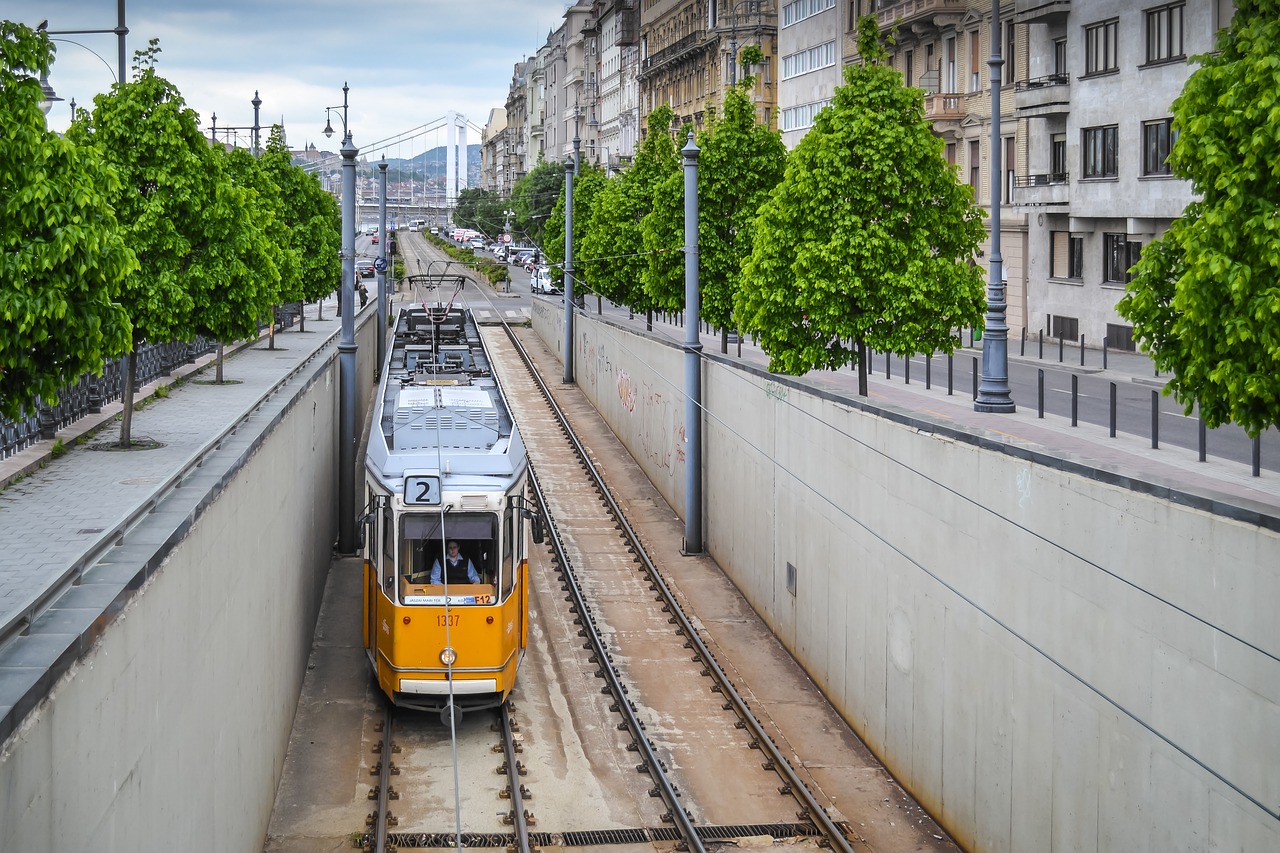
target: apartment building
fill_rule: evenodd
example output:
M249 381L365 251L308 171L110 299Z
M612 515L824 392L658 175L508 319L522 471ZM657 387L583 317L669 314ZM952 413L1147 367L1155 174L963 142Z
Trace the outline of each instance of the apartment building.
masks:
M1226 0L1179 0L1136 3L1125 0L1017 0L1014 20L1025 30L1030 49L1030 72L1018 85L1014 102L1026 145L1013 192L1013 205L1029 217L1029 266L1030 316L1032 328L1097 345L1105 337L1112 348L1133 348L1132 327L1114 311L1143 247L1164 233L1192 199L1190 183L1173 178L1166 160L1173 140L1171 107L1193 69L1186 58L1213 50L1218 29L1229 25L1235 6Z
M829 103L835 88L843 83L843 34L849 28L843 18L846 8L844 3L837 0L792 0L781 5L778 35L779 66L778 71L778 126L787 150L794 149L809 128L818 112Z
M598 111L600 155L598 162L612 173L630 163L636 149L639 125L637 69L639 60L639 0L595 0L592 10L598 20L598 64L596 70L594 109Z
M705 123L707 107L721 102L728 87L737 79L741 68L735 58L747 45L759 46L764 61L745 70L755 78L753 94L759 121L771 125L776 122L777 5L773 0L641 0L639 70L640 118L642 123L658 104L670 104L680 122L700 129Z

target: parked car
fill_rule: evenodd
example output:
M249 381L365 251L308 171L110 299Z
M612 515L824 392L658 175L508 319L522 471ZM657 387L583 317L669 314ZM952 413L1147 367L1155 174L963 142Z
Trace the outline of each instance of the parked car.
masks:
M484 240L477 237L470 240L468 244L471 249L484 249L486 244Z
M530 288L532 293L537 294L555 294L560 292L555 286L550 276L550 269L542 266L533 271L530 280Z
M355 264L356 273L363 278L373 277L375 274L374 260L370 258L357 258Z

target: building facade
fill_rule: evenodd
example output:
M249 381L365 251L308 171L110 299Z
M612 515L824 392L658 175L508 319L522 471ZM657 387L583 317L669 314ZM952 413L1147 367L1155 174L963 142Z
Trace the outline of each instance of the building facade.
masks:
M837 0L792 0L782 4L779 18L778 41L779 62L778 75L778 127L787 150L793 149L812 124L817 112L830 103L835 88L842 83L844 47L843 35L848 28L844 18L846 6Z

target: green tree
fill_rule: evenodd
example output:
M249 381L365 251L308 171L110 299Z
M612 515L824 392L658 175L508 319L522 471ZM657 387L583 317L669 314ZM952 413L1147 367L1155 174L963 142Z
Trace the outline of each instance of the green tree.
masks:
M133 323L133 342L126 385L120 444L130 446L137 349L144 342L161 343L192 339L201 332L226 342L252 335L261 316L262 299L243 271L255 243L256 220L246 219L244 194L232 184L199 128L197 114L187 107L177 88L153 68L160 49L153 39L148 49L135 53L133 79L95 97L93 111L73 124L67 136L80 144L95 144L122 179L111 201L128 243L140 264L124 281L119 298Z
M603 170L588 164L580 167L580 173L574 180L574 239L575 297L582 296L587 292L601 293L596 284L598 262L585 248L589 226L598 197L610 182ZM552 269L552 278L563 286L564 241L565 237L565 196L563 186L561 194L546 221L543 252Z
M283 232L276 237L276 242L289 244L296 250L299 266L296 290L290 290L286 284L282 285L282 300L305 302L317 301L338 288L341 278L341 219L339 206L332 195L323 190L316 178L292 163L281 125L274 125L261 159L261 167L278 188L283 212Z
M513 227L517 234L524 235L539 246L543 245L546 222L562 191L564 175L563 163L543 161L513 186L511 202L515 215Z
M459 192L452 220L459 226L476 230L488 236L493 236L502 232L505 224L506 201L492 191L479 188L466 188Z
M935 350L955 351L953 328L979 323L985 303L980 269L970 263L984 235L981 212L942 155L942 143L923 116L922 91L903 86L901 75L890 67L872 17L859 20L859 47L863 64L846 68L845 82L788 159L785 176L762 209L756 225L753 252L745 267L734 310L740 329L755 334L770 357L770 370L794 374L858 363L860 392L866 394L866 347L904 355Z
M1165 389L1191 412L1197 406L1208 427L1234 421L1254 437L1270 426L1280 425L1280 213L1280 5L1276 0L1240 0L1231 27L1220 34L1218 53L1192 59L1200 64L1173 105L1173 126L1178 135L1168 160L1175 176L1190 180L1196 199L1161 237L1145 248L1117 311L1133 323L1135 337L1151 355L1157 369L1173 374Z
M722 114L712 114L698 140L699 149L699 278L701 318L726 332L733 326L733 306L740 284L742 263L751 255L756 217L771 192L782 180L787 154L779 133L758 123L750 94L754 81L748 76L726 94ZM681 170L670 175L656 189L652 211L643 220L645 247L648 253L647 289L659 305L669 310L680 310L685 302L684 277L684 177Z
M131 330L127 312L114 299L124 279L138 264L119 229L109 199L120 183L95 148L80 147L47 131L40 106L42 91L37 77L48 71L54 50L47 35L5 20L0 23L0 283L0 413L16 419L24 408L41 401L56 402L58 390L88 372L100 373L105 360L128 352Z
M648 116L648 130L630 169L610 182L603 190L594 211L583 249L584 256L593 259L591 267L592 280L597 292L617 303L627 305L635 311L646 312L656 307L656 303L644 284L648 266L642 226L643 217L653 208L655 189L664 179L679 172L679 162L675 144L670 135L670 128L676 117L668 104L660 104Z

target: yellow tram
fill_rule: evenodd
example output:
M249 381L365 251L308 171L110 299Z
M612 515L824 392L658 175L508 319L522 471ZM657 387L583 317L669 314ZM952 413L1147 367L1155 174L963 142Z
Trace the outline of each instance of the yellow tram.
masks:
M365 462L367 512L364 518L364 644L381 690L397 705L442 713L502 705L513 687L528 638L527 540L541 541L541 523L525 501L528 458L470 311L446 305L401 310L382 375Z

